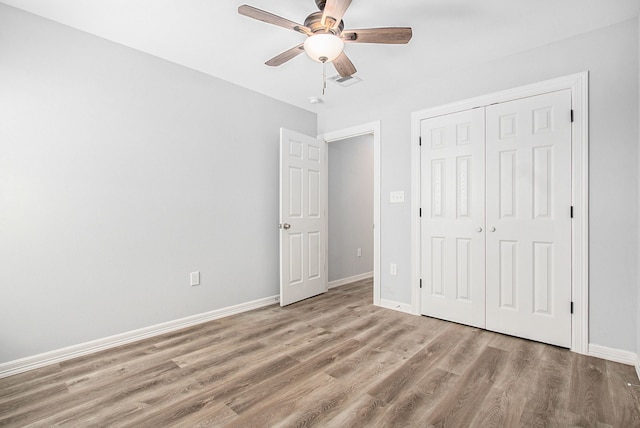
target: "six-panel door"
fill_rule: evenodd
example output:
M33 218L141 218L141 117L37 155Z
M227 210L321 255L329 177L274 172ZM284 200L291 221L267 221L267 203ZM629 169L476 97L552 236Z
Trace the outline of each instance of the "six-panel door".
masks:
M490 106L486 108L487 201L486 205L487 245L487 329L565 347L571 346L571 217L571 91L565 90Z
M423 314L479 327L485 326L484 274L485 265L484 254L484 109L475 109L454 114L423 120L421 124L421 192L422 210L421 227L423 287L422 302Z
M283 306L323 293L327 290L325 266L326 216L324 212L325 182L324 177L325 143L314 138L282 128L281 132L280 151L281 156L280 163L280 301Z
M421 231L422 255L421 276L423 283L421 306L423 314L565 347L571 346L571 218L571 91L565 90L423 120L421 124Z

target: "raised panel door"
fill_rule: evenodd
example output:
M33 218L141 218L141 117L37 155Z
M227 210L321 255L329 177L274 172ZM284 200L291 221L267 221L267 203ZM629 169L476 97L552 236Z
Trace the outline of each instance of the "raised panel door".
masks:
M325 156L325 143L314 138L282 128L281 133L280 152L280 304L284 306L325 292L327 288L325 261L326 229L325 214L323 210L326 191L323 187L326 180L323 180Z
M421 121L421 203L422 209L421 226L422 258L421 275L423 282L421 293L421 308L422 314L479 327L485 326L484 275L484 197L484 109L480 108Z
M491 330L565 347L571 346L571 221L570 217L571 195L571 91L564 90L486 107L486 264L486 327Z

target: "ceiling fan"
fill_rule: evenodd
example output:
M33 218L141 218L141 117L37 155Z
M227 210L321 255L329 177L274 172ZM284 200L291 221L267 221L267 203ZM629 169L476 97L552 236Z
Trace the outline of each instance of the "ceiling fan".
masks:
M303 25L296 23L284 18L248 5L243 5L238 8L239 14L258 20L293 30L308 36L305 42L290 49L268 60L265 64L271 66L279 66L292 59L304 51L312 59L320 63L332 62L341 77L349 77L357 71L354 65L343 51L345 43L407 44L412 36L412 29L408 27L394 27L344 30L343 16L352 0L314 0L320 11L311 13L305 20Z

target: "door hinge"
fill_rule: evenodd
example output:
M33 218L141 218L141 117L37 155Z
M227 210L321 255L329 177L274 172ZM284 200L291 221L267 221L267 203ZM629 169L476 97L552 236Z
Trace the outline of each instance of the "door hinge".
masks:
M571 302L570 305L570 313L573 314L574 312L574 302Z
M420 207L419 210L419 217L422 217L422 211Z
M422 146L422 139L420 135L419 140L419 146Z
M422 279L419 280L420 289L422 289Z
M574 208L572 205L570 208L570 218L574 218Z
M574 121L574 111L575 110L571 109L570 114L571 119L571 123L575 122Z

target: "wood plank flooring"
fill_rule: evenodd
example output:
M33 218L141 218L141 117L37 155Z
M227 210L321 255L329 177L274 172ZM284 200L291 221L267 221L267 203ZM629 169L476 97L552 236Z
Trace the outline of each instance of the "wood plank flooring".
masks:
M324 295L286 307L271 306L6 378L0 380L0 426L144 427L189 426L269 427L273 426L374 427L448 426L455 427L581 426L588 427L640 427L640 386L633 367L572 353L566 350L426 317L417 317L373 306L370 279L334 289Z

